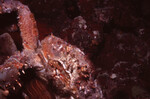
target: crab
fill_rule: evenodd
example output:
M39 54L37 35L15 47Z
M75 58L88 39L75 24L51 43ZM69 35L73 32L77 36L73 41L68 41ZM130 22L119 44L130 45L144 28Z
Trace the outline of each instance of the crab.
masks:
M22 41L23 49L22 51L17 50L13 41L12 39L11 41L12 43L10 47L13 49L10 57L9 56L1 66L0 64L0 92L3 96L3 98L10 94L11 93L17 92L18 90L24 86L24 83L20 77L23 73L25 76L27 68L28 69L34 69L39 79L46 83L46 86L48 86L51 80L54 84L53 87L54 87L58 90L58 94L56 91L55 98L59 99L60 98L64 98L66 97L62 95L64 94L68 94L68 98L73 99L86 99L84 98L93 99L99 99L103 98L103 95L100 87L98 84L97 80L93 78L92 74L94 71L93 65L92 64L83 52L78 48L66 42L58 37L57 37L52 34L46 37L42 40L38 40L38 35L39 37L38 31L34 17L29 8L18 1L10 0L5 0L2 2L0 2L0 14L9 13L13 12L11 11L16 11L18 14L18 25L20 29ZM5 35L11 38L9 34L7 32L6 34L2 34Z

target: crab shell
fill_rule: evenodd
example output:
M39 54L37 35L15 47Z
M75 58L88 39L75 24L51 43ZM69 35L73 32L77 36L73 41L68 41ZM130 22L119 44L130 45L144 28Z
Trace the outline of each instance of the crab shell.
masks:
M19 87L22 87L23 82L21 82L19 78L20 72L24 74L24 69L31 68L40 68L40 70L37 70L38 77L42 80L48 83L49 83L49 80L53 81L54 85L54 87L58 90L60 94L58 95L56 91L56 97L60 99L62 94L68 93L71 99L71 97L84 99L85 98L90 98L99 99L103 97L102 92L100 88L97 83L97 81L92 78L92 74L93 70L91 62L87 59L86 55L78 48L69 44L61 39L52 35L48 36L43 40L42 41L38 41L38 31L36 26L36 22L33 16L28 7L24 5L17 1L7 0L8 1L4 1L4 3L0 3L0 12L1 14L6 13L10 13L13 11L17 11L18 13L18 18L19 20L18 25L20 29L24 48L22 52L17 52L8 59L5 61L3 65L0 65L0 87L5 90L15 89L19 89Z

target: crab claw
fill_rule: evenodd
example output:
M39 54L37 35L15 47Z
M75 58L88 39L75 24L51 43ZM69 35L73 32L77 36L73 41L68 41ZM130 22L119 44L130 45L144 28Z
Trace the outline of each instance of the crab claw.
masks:
M21 60L20 53L16 53L16 54L12 56L8 59L5 61L3 65L0 65L0 88L4 90L10 89L14 89L15 91L15 87L14 85L18 84L16 85L20 86L20 82L18 82L20 73L19 74L19 69L22 69L23 65L24 64L20 63L20 58Z
M23 41L23 45L24 49L35 50L37 48L38 32L36 24L36 22L33 15L30 11L29 8L18 1L10 0L4 0L4 2L1 2L0 0L0 14L7 13L11 13L13 11L17 11L18 13L18 17L19 21L18 24L21 32L21 36Z

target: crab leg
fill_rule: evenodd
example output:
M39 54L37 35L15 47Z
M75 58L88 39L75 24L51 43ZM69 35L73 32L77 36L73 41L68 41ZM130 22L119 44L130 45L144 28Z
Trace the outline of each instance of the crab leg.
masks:
M15 54L15 53L17 50L16 46L13 40L9 34L7 33L3 33L5 34L0 35L0 64L4 63L3 62L7 57L12 55Z
M23 41L23 45L24 49L22 53L15 51L11 57L6 60L5 60L4 64L0 65L0 89L7 91L8 90L12 92L17 91L16 89L18 89L19 90L22 85L20 81L19 80L20 71L21 69L21 73L25 73L24 72L23 68L25 64L21 62L21 59L26 56L25 50L28 49L26 50L30 52L35 52L35 50L37 47L38 31L36 27L36 23L32 13L30 11L28 7L24 5L17 1L9 0L4 0L2 3L0 0L0 14L9 13L11 13L13 11L17 11L18 13L18 17L19 21L18 24L21 32L21 36ZM17 87L19 88L16 88ZM14 91L11 91L12 90Z
M3 51L1 53L5 54L9 56L14 54L17 50L17 48L13 40L9 34L7 33L3 33L5 34L0 35L0 51Z
M21 32L21 36L23 41L23 45L24 49L35 50L37 48L38 32L36 25L36 22L33 15L30 11L28 7L22 4L18 1L8 0L4 0L3 4L0 0L0 14L7 13L11 13L13 11L17 11L18 13L18 18L19 20L18 24Z

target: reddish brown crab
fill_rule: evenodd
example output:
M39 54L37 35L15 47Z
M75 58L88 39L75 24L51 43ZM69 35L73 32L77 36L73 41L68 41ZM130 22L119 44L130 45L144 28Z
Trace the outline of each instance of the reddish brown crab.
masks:
M86 98L91 99L98 99L103 98L102 92L100 88L97 83L97 81L93 79L92 74L94 70L93 71L92 65L81 50L78 48L69 44L61 39L52 35L46 37L44 40L40 41L38 39L38 31L36 26L36 22L33 15L30 11L28 7L24 5L17 1L9 0L5 0L2 2L0 2L0 14L6 13L10 13L13 11L17 11L18 13L18 21L19 19L18 25L21 31L22 43L24 49L20 52L20 51L13 50L11 56L6 60L5 60L4 64L0 65L0 82L1 94L7 96L10 92L14 92L18 90L25 85L22 84L24 84L22 80L20 79L20 75L26 73L25 70L30 68L31 69L36 69L36 74L38 75L39 79L45 82L46 82L47 86L51 80L54 84L53 88L54 86L58 91L59 89L59 96L56 92L55 98L59 99L60 98L64 97L63 94L68 94L68 98L72 98L70 99L77 98L82 99ZM16 45L11 44L14 46Z

